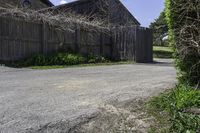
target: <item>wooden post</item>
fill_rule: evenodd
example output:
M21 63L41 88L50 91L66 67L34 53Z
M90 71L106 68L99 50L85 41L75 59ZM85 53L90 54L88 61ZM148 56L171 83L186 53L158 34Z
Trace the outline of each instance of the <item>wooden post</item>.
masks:
M47 44L47 40L46 37L47 39L46 34L46 28L47 28L45 23L43 21L42 26L42 38L41 51L42 54L47 54L47 46L46 48Z
M113 28L110 29L111 31L110 30L111 34L110 38L111 44L111 49L112 59L116 60L116 43L115 45L116 40L115 42L116 36L116 28L111 27Z
M80 35L80 26L78 25L76 25L75 36L75 52L78 53L80 52L80 38L81 40Z
M149 42L150 47L149 45L150 49L150 54L149 52L150 56L149 54L150 60L150 62L153 62L153 32L150 28L149 31L149 35L148 36L150 37Z
M112 60L114 56L113 55L113 39L112 41L113 37L112 29L110 27L109 32L109 45L110 51L110 55L109 55Z
M104 43L103 38L103 31L100 31L100 55L103 56L103 44L104 46L103 41Z

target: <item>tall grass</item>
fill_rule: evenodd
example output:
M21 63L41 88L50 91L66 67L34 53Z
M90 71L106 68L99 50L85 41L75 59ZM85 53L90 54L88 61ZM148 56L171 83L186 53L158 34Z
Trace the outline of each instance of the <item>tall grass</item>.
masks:
M181 133L199 133L200 131L200 116L196 114L191 112L187 112L188 109L195 108L200 108L200 91L196 90L189 86L185 85L178 85L173 91L169 92L163 94L158 97L153 98L149 103L148 105L148 109L149 113L155 117L157 121L157 124L153 126L152 130L154 130L154 132L160 132Z

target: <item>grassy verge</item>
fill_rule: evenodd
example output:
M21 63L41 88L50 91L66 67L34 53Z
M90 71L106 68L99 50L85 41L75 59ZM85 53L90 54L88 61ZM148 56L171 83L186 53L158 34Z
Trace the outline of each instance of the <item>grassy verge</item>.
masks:
M49 65L45 66L30 66L27 68L36 69L59 69L64 68L79 67L84 67L97 66L101 66L116 65L131 64L135 63L132 61L120 61L118 62L114 62L100 63L91 63L85 64L71 65L55 65L49 66L51 65L47 66Z
M172 50L170 47L163 47L159 46L155 46L153 47L154 55L153 54L154 58L172 58L173 51Z
M154 98L148 103L147 108L149 114L153 116L156 120L154 124L152 124L151 129L149 132L156 133L199 133L200 131L200 115L196 113L198 112L192 111L190 110L195 109L199 110L200 106L200 91L186 85L178 85L174 90L166 92L157 97Z
M14 62L5 62L6 65L12 67L16 67L20 68L22 67L26 67L34 69L53 69L71 67L78 67L91 66L110 65L126 64L130 64L134 62L132 61L114 61L108 58L107 58L100 56L88 55L84 55L68 53L54 53L56 54L46 55L35 55L26 59L20 61Z

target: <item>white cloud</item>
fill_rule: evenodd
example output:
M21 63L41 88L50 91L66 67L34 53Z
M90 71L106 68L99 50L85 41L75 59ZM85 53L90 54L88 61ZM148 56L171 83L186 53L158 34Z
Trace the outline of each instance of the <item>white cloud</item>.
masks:
M60 4L64 4L68 2L65 0L61 0L60 3Z

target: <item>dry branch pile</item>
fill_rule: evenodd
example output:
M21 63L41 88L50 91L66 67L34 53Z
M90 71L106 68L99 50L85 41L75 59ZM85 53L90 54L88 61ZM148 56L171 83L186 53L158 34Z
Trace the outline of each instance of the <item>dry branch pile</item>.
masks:
M181 22L185 17L185 20L183 20L184 25L181 28L181 30L179 34L179 38L178 38L180 42L179 44L181 49L180 48L180 52L184 59L185 55L190 54L190 52L194 52L198 55L200 55L200 1L193 2L195 1L193 0L189 0L181 6L183 11L180 15L179 17ZM200 63L200 59L199 62L197 63Z
M179 42L177 46L179 50L179 53L182 59L186 61L192 60L190 61L194 63L187 67L190 67L190 73L189 71L190 76L194 76L198 81L197 82L199 85L200 81L200 1L196 0L187 0L187 2L183 3L182 7L181 5L182 12L179 17L181 22L184 17L186 19L182 21L184 22L184 23L179 34L178 40Z
M166 0L167 4L167 10L166 14L167 16L168 22L171 32L171 41L175 49L175 50L177 62L176 61L179 71L180 69L180 80L184 82L188 82L190 84L195 84L200 85L200 1L198 0Z
M27 10L16 8L11 9L5 8L0 8L0 17L7 17L19 19L26 21L33 22L39 22L47 24L50 26L52 26L60 30L67 30L74 31L77 27L78 26L84 29L96 30L96 31L104 29L106 29L105 25L103 28L103 24L104 24L102 20L101 21L96 19L92 20L92 21L86 16L79 15L72 12L66 13L64 13L54 14L53 11L49 12L39 12L31 10Z

